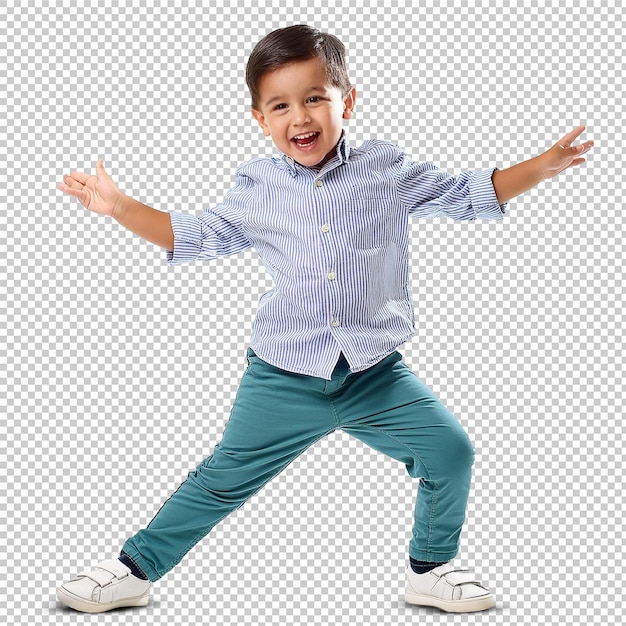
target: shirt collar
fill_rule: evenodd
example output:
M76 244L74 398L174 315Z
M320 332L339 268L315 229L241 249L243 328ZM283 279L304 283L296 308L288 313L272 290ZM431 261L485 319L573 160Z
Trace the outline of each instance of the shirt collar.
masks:
M350 154L350 147L345 130L344 128L336 149L337 155L341 164L348 162ZM283 160L294 174L298 173L296 167L303 167L296 162L293 158L279 151Z

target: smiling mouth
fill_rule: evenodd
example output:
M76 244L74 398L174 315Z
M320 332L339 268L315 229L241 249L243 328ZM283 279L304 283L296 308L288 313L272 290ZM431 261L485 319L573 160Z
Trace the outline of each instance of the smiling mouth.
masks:
M309 147L313 145L317 140L319 136L320 132L312 132L308 133L304 133L300 135L293 137L291 141L292 141L299 147Z

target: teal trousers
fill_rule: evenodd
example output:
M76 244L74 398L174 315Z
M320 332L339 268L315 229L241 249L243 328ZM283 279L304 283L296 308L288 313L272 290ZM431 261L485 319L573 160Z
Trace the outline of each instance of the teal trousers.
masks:
M161 508L148 526L126 541L123 549L154 582L176 565L193 546L211 531L214 526L246 501L315 442L337 429L341 429L375 449L403 463L411 477L419 478L409 555L420 561L445 562L456 556L469 492L474 451L467 434L454 416L433 393L403 362L397 351L363 372L351 373L344 357L339 360L330 380L287 372L265 362L248 349L248 363L221 440L214 448L213 454L200 463Z

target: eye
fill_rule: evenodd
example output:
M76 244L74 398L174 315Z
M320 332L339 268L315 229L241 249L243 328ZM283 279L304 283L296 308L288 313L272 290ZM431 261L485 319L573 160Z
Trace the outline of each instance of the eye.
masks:
M273 110L282 110L288 106L284 103L280 103L276 105L275 105Z
M308 99L309 101L310 102L315 103L320 102L323 98L320 96L312 96Z

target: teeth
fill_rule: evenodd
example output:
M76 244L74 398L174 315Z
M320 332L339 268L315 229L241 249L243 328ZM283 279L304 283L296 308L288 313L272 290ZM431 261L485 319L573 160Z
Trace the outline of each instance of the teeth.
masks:
M314 136L318 133L314 132L312 132L302 135L296 136L293 138L299 140L309 138Z

